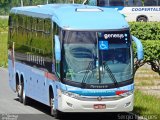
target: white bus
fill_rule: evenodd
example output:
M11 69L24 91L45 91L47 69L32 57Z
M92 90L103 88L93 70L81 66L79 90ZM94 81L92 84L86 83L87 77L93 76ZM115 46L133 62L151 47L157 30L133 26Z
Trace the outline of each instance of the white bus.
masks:
M139 21L137 22L145 21L143 22L152 21L160 21L160 0L88 0L88 4L91 5L93 5L105 7L111 7L117 9L120 13L124 15L127 21L131 22L132 21Z

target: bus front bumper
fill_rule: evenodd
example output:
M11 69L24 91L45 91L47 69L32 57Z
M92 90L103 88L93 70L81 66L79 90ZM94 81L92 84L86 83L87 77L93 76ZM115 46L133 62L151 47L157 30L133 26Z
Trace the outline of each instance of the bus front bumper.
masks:
M61 97L58 98L58 110L62 112L128 112L133 110L133 102L134 94L132 94L126 97L124 97L120 99L116 100L103 100L103 97L101 101L97 99L98 100L94 100L88 101L90 100L81 100L70 97L64 94L62 94ZM98 107L99 106L101 107Z

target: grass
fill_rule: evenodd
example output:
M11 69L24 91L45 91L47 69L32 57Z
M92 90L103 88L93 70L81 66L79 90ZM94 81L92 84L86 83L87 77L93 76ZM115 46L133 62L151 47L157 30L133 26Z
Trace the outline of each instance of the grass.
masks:
M160 76L158 75L159 74L151 70L150 66L144 66L140 68L139 68L137 72L136 71L135 80L135 85L138 86L154 86L159 85L160 82L157 81L160 81Z
M136 90L135 93L135 100L134 104L135 103L133 112L138 115L147 117L150 117L151 114L153 116L154 114L155 119L153 120L160 120L160 99L159 99L156 97L151 95L147 95L138 90Z
M8 34L6 33L0 33L0 67L6 67L7 65L7 55L8 57L7 48L7 38Z
M160 98L157 96L160 95L155 93L153 96L153 93L149 94L145 93L145 89L143 92L140 88L139 90L135 90L135 99L134 103L135 103L133 112L138 115L148 119L149 120L160 120ZM145 65L139 69L138 70L136 73L135 78L135 83L136 87L142 88L145 87L149 87L147 88L154 87L158 87L160 82L160 76L155 72L151 70L150 66L146 65ZM148 90L150 90L149 88ZM154 118L151 118L152 117Z

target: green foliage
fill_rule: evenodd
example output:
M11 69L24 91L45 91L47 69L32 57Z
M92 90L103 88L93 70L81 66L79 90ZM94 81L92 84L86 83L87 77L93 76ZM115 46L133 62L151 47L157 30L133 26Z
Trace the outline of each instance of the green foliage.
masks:
M8 19L0 19L0 33L3 32L7 32L8 30Z
M1 66L6 67L7 65L7 38L8 34L6 33L0 33L0 67L3 67Z
M152 70L159 73L160 76L160 22L131 22L130 25L131 34L135 36L141 40L144 48L144 60L140 62L135 61L135 71L140 67L147 63L150 65L151 65ZM134 44L134 57L136 57L136 48Z
M134 35L141 40L160 40L160 22L133 22L129 23L130 25L131 34Z
M12 7L21 6L21 0L4 0L0 0L0 15L8 15L9 12ZM25 6L34 5L46 4L47 2L47 0L22 0L23 1L23 5ZM48 0L48 3L55 3L56 0Z
M147 41L142 41L142 43L144 47L144 60L147 61L155 61L158 60L156 61L160 60L160 40L155 40L153 41L149 40L145 40Z
M143 45L144 55L144 60L140 62L136 62L135 65L135 71L140 67L144 65L146 63L150 65L151 65L152 70L160 74L160 40L143 40L141 41ZM133 44L134 48L133 46L134 50L134 57L135 59L137 55L136 54L136 48L135 44Z

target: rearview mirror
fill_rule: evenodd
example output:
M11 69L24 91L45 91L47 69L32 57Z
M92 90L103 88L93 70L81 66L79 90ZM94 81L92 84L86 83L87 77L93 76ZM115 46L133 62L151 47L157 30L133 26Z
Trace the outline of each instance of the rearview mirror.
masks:
M59 36L55 35L55 59L58 61L62 60L61 59L61 48L59 38Z
M140 40L134 36L132 36L132 38L134 41L136 45L137 49L137 59L139 60L143 60L144 54L143 50L143 46Z

